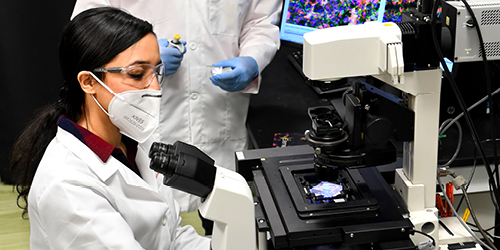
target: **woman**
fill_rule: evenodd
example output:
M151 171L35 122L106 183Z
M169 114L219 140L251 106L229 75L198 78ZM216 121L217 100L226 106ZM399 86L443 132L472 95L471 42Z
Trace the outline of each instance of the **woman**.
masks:
M171 144L177 141L193 144L215 160L216 165L232 170L236 169L235 151L247 150L249 141L246 123L251 93L257 94L260 87L261 73L273 58L280 45L279 29L277 24L283 4L283 0L198 0L194 1L178 0L76 0L73 16L88 8L98 6L115 6L126 10L136 16L153 23L157 35L162 46L160 53L167 68L168 89L164 88L162 104L160 125L154 136L158 141ZM176 198L184 211L197 211L199 204L199 199L181 192L175 192ZM176 34L181 34L181 40L187 41L186 52L183 56L173 48L166 48L166 38L171 39ZM210 78L205 74L209 65L231 67L233 71ZM204 227L207 235L211 231L211 227L204 222Z
M19 199L28 203L24 208L29 215L31 230L31 249L210 249L210 240L196 234L192 227L181 227L178 206L174 201L170 189L162 184L163 176L157 176L148 166L147 150L137 145L146 141L157 127L161 94L160 84L164 68L160 57L158 43L150 24L115 8L105 7L86 10L72 20L64 30L60 46L60 61L65 82L61 92L59 102L45 108L26 129L14 147L12 158L13 170L16 176Z

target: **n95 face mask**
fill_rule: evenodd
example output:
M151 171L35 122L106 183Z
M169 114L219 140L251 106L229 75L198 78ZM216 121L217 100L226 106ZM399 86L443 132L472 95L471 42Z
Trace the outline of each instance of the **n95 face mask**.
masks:
M158 126L162 93L161 90L144 89L138 90L127 91L120 93L115 93L91 72L90 73L100 84L114 95L108 106L108 112L103 108L93 95L92 96L101 109L109 116L112 123L119 129L121 133L140 143L145 142L151 135Z

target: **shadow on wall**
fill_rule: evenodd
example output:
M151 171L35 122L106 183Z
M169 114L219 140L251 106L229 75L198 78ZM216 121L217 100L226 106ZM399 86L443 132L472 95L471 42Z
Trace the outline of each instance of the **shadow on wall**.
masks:
M60 37L64 27L68 23L76 0L57 0L55 1L5 1L0 9L0 70L2 91L0 91L0 113L2 118L0 124L0 176L3 183L11 183L11 174L9 164L9 158L12 146L28 122L39 108L57 99L59 90L63 83L58 60L58 46Z

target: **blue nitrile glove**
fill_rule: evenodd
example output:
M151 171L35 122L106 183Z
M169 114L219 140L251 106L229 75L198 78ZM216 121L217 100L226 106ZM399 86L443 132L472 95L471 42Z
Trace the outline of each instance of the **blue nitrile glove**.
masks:
M259 73L258 66L255 60L252 57L247 56L243 57L237 57L221 61L212 65L218 67L231 67L233 70L229 72L216 75L210 78L213 84L220 87L220 88L229 92L234 92L243 90Z
M186 49L181 53L178 48L172 47L168 47L169 43L168 39L159 39L158 41L160 49L160 53L161 59L165 66L165 76L167 76L175 73L179 67L183 59L183 55L186 51ZM185 45L187 43L184 41L180 41L181 43Z

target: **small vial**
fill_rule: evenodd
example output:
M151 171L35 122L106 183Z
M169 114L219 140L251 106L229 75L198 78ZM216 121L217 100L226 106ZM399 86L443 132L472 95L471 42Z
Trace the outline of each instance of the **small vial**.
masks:
M232 68L230 67L224 67L218 66L220 67L213 66L209 66L210 72L211 75L209 76L214 76L220 74L232 71Z

